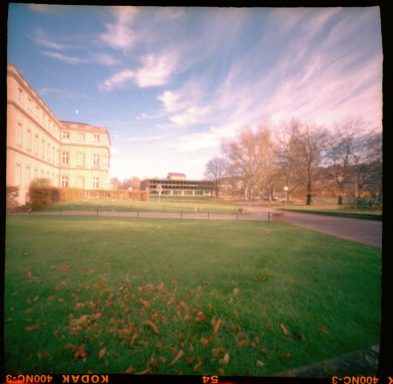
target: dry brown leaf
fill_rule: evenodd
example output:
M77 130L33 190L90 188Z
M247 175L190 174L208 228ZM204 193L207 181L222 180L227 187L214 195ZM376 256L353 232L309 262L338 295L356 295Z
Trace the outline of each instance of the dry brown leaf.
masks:
M106 352L106 348L102 348L99 352L98 358L101 359L103 358Z
M217 333L221 323L221 319L216 320L214 319L212 320L213 328L213 332L216 333Z
M41 326L37 324L30 326L26 326L24 329L24 330L29 331L37 330L41 328Z
M29 270L27 273L27 277L30 281L33 277L32 272Z
M125 371L124 373L128 374L132 374L135 370L135 368L131 366L129 366Z
M150 372L150 368L148 368L140 372L135 373L138 375L146 374Z
M198 362L193 368L194 372L198 370L203 363L203 361L200 357L198 361Z
M203 346L205 346L209 343L209 339L204 337L201 337L200 342Z
M64 345L64 348L67 349L72 349L72 351L75 347L76 346L70 343L68 343Z
M249 346L247 345L249 344L248 341L245 339L241 339L243 340L239 340L237 344L238 344L239 347Z
M129 345L132 347L134 345L135 341L138 336L138 333L135 333L130 340Z
M222 365L227 365L229 362L229 353L225 353L224 357L223 358L219 360L219 364Z
M220 376L223 376L225 374L225 370L222 368L218 368L218 370L217 371Z
M288 336L289 335L289 331L288 330L285 326L285 325L281 323L280 326L281 329L284 334L284 335Z
M233 293L235 295L237 295L239 293L239 289L238 288L234 288Z
M146 320L142 323L145 325L148 325L153 331L154 333L159 334L159 330L157 326L150 320Z
M128 338L132 331L133 330L129 328L125 328L118 331L118 333L119 337L124 339Z
M93 314L92 317L94 320L98 320L102 315L102 312L97 312Z
M323 325L319 327L319 331L322 333L327 335L328 333L329 335L329 332L325 326Z
M74 349L74 357L77 358L83 359L87 357L88 355L87 353L82 346L75 346Z
M178 304L181 306L181 307L188 311L189 309L188 305L182 301Z
M140 299L139 301L140 301L144 308L147 308L149 306L150 302L145 300Z
M202 313L201 311L197 313L195 319L197 321L204 321L206 318L203 312Z
M189 366L190 365L194 363L196 358L195 356L187 356L186 358L186 362Z
M179 351L175 357L170 364L171 365L173 365L177 363L182 357L184 353L184 351L183 350L179 350Z
M214 348L212 351L213 356L217 357L219 355L225 351L223 348L217 347L219 348Z
M259 338L256 336L251 343L252 346L255 347L259 344Z
M265 364L261 361L260 360L256 360L256 366L259 367L264 367Z
M77 303L75 306L76 309L79 309L84 308L85 304L83 303Z

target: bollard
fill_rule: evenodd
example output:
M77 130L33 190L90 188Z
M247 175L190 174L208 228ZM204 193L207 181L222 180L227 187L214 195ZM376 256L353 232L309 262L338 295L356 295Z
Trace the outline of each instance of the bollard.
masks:
M138 207L137 214L138 219L140 216L140 210Z
M100 215L99 214L99 209L97 206L96 212L96 216Z
M208 209L208 221L210 218L210 211Z
M180 211L180 218L184 217L183 216L183 213L181 209Z

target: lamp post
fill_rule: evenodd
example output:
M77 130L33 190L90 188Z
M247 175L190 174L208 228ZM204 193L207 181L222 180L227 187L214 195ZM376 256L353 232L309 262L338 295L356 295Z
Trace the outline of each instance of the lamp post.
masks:
M289 190L288 186L284 186L284 188L283 188L285 192L285 209L287 209L288 195L288 188Z

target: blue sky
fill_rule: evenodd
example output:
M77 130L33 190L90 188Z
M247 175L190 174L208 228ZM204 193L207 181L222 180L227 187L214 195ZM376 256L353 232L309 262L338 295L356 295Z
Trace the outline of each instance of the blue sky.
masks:
M273 130L293 117L334 129L334 124L349 118L361 118L374 129L382 129L382 49L379 7L349 8L227 8L129 7L10 4L8 23L8 62L17 67L60 120L84 122L109 128L111 138L111 175L122 179L130 177L165 177L168 172L184 172L190 180L202 178L208 160L219 153L222 140L232 140L242 127L268 124Z

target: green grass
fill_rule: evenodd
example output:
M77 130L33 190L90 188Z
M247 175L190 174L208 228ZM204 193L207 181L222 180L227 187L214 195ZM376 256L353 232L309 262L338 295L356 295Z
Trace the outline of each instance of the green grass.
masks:
M334 216L344 217L365 219L374 220L382 220L382 210L351 209L349 208L341 207L337 205L309 205L311 206L304 205L298 206L292 205L288 205L287 210L306 213L327 215ZM286 209L281 207L280 209Z
M193 213L210 211L210 213L233 213L239 208L234 204L210 199L206 200L198 199L193 200L169 199L158 201L157 199L145 201L102 200L98 199L91 199L93 200L79 201L70 201L57 204L44 209L48 211L67 210L92 210L96 209L108 211L133 211L137 210L153 212L176 212Z
M7 217L6 228L5 293L5 357L6 371L16 373L104 373L142 372L148 369L148 374L203 374L267 376L379 343L381 257L378 249L283 224L261 222L168 220L50 217ZM229 357L229 364L219 364L227 352ZM170 365L179 351L183 351L182 358ZM263 368L256 365L256 360L263 362Z

